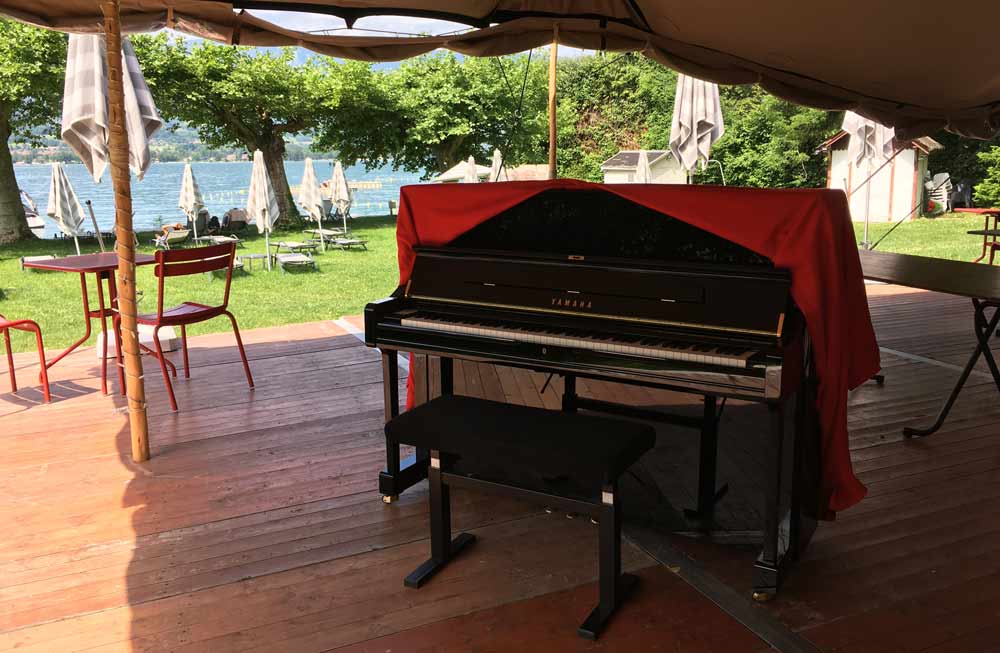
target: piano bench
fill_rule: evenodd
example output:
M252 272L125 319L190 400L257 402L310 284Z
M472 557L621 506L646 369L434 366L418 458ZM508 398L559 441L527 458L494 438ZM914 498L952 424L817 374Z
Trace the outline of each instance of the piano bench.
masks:
M385 431L389 445L406 444L431 451L428 473L431 532L431 556L404 580L406 587L419 588L476 538L465 532L451 540L449 488L455 486L497 492L590 516L599 522L599 604L577 631L581 636L594 640L635 585L636 577L621 573L621 509L617 487L619 477L655 444L655 431L647 424L575 413L565 413L446 394L404 413L387 423Z

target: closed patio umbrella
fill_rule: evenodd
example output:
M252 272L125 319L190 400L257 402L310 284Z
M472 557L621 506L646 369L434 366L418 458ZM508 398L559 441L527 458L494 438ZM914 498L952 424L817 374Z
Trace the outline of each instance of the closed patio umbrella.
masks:
M105 39L99 35L71 34L69 38L61 131L63 139L80 158L96 182L100 181L108 165L109 111ZM127 39L122 39L123 85L125 100L125 123L129 146L129 167L141 181L151 162L148 140L163 124L142 74L135 52Z
M84 211L66 174L61 163L53 163L50 182L47 211L47 215L54 220L62 233L73 238L77 255L81 253L78 241L78 236L83 235Z
M322 222L326 210L321 190L316 176L312 159L307 157L304 162L303 176L298 193L298 202L310 217L317 222L321 244L324 250L326 249Z
M699 161L704 165L708 162L711 146L724 134L724 126L717 84L700 80L680 73L678 76L669 143L671 151L677 160L690 175Z
M194 229L194 237L198 239L197 226L197 219L199 211L204 208L204 203L200 189L194 177L192 167L190 163L186 163L183 173L182 182L179 199L179 208L186 214Z
M652 176L647 150L639 150L635 179L635 183L646 184L652 183Z
M493 182L506 181L510 181L503 163L503 157L499 149L495 149L493 153L491 169L489 181Z
M331 181L331 200L333 205L342 217L344 234L347 235L347 215L352 204L352 200L350 190L341 162L337 161L335 164Z
M478 169L473 156L471 154L467 161L464 176L461 183L479 183Z
M253 163L246 210L248 218L254 221L259 232L265 234L265 241L267 253L267 269L271 271L271 264L269 238L273 225L279 214L279 207L277 198L269 179L261 150L255 150L253 157Z
M870 189L871 191L872 164L877 161L881 162L894 155L894 130L850 111L846 111L842 125L842 129L849 134L848 156L853 165L859 167L863 164L867 166L868 173L864 183L866 187L866 197L863 240L861 246L865 249L869 249Z

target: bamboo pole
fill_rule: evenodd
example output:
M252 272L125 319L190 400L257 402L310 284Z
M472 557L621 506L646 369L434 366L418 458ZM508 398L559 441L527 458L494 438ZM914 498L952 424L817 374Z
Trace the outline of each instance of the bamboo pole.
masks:
M548 107L549 129L549 145L548 178L553 179L557 178L556 143L557 134L556 115L556 87L558 44L558 24L554 24L553 29L553 39L550 54L548 77Z
M120 22L120 0L101 0L100 5L104 18L108 80L109 116L109 160L115 198L116 232L116 249L118 256L118 306L121 319L122 341L121 346L124 360L131 439L132 457L135 462L149 460L148 428L142 366L136 320L135 245L132 217L132 203L128 160L129 146L125 119Z

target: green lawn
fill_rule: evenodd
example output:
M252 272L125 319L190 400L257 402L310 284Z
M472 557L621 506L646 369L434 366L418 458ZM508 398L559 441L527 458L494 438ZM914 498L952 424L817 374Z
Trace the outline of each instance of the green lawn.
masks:
M366 217L353 220L352 234L368 240L368 250L330 250L316 255L319 272L301 271L282 274L276 269L269 273L263 269L263 260L255 261L252 274L234 276L230 305L242 329L330 319L360 313L368 301L388 295L396 286L398 279L395 237L395 219L388 217ZM47 349L61 348L69 345L83 333L82 307L78 275L57 272L19 271L20 256L48 254L59 256L75 254L72 241L40 240L14 246L0 246L0 291L5 297L0 300L0 313L10 318L29 317L41 323ZM187 300L208 302L219 301L224 284L220 281L211 281L204 275L168 279L166 304ZM150 265L138 268L138 288L143 294L139 306L141 312L155 311L156 281ZM191 335L229 329L228 321L223 317L191 327ZM265 252L265 242L252 227L240 253ZM33 342L28 334L14 332L12 336L15 352L33 349ZM140 234L140 251L152 253L152 234ZM278 232L271 239L304 239L300 232ZM80 243L84 252L99 251L95 242ZM88 291L96 307L92 275L88 275Z
M923 218L901 224L878 245L877 249L882 251L911 254L932 257L970 261L978 257L981 251L982 241L981 237L968 235L966 231L983 228L983 219L979 216L954 213L931 219ZM871 224L870 229L870 241L875 242L890 229L892 225L882 224ZM863 232L863 223L855 223L856 239L861 243Z
M361 312L368 301L388 295L395 287L398 277L393 217L356 219L352 230L359 237L368 239L369 252L332 250L316 256L320 272L268 273L261 268L262 261L255 261L253 273L235 277L230 304L243 329L336 318ZM31 317L41 324L48 349L66 347L83 332L78 276L64 273L20 272L18 262L19 256L41 254L68 255L74 253L72 242L47 240L0 248L0 290L6 297L0 300L0 312L10 317ZM953 214L935 219L921 219L901 225L878 246L880 250L962 260L973 260L980 253L981 239L966 234L966 230L982 228L982 218ZM186 300L211 302L221 293L223 284L198 276L169 280L167 302ZM155 282L150 265L138 269L139 287L144 295L140 302L140 311L155 311ZM223 317L191 328L192 335L227 329L228 322ZM264 252L264 240L252 232L241 252ZM14 333L14 350L23 351L33 347L29 335ZM873 224L870 231L873 242L889 230L889 225ZM140 235L141 251L152 252L150 233ZM277 232L274 239L301 238L299 232ZM855 224L857 238L860 243L863 226ZM86 251L97 251L96 243L83 246Z

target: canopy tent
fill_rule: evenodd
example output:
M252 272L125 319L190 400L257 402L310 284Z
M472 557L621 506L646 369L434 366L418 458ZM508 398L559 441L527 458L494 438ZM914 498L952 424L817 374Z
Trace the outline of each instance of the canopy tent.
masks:
M331 180L331 200L333 205L342 218L343 224L343 233L346 238L348 232L347 219L352 202L351 192L342 165L340 161L336 160Z
M678 76L669 143L671 152L684 169L690 174L700 161L703 167L709 161L711 146L724 134L724 124L719 94L717 85L682 74Z
M271 261L269 236L279 215L278 201L266 170L262 151L258 149L254 151L250 182L248 190L248 199L246 209L247 217L255 223L259 233L264 233L267 258L267 270L271 271Z
M198 214L205 206L202 194L198 184L193 174L193 170L190 163L186 162L182 175L182 183L179 196L179 202L178 207L186 214L187 218L192 224L194 231L195 238L198 239L197 226L197 222Z
M642 184L649 184L653 182L648 154L646 150L639 150L638 159L635 176L635 183Z
M85 217L83 209L69 179L66 175L61 163L52 163L47 209L46 214L55 221L61 232L65 235L73 238L77 255L81 253L78 240L79 236L84 235L83 226Z
M63 139L80 158L98 184L108 165L108 136L109 122L107 57L105 40L95 35L74 35L69 38L64 91L61 133ZM129 166L140 181L152 162L148 141L163 125L131 44L123 38L121 52L124 73L123 88L125 99L125 115L130 147Z
M949 14L970 19L948 21L948 39L963 46L942 57L914 57L912 39L940 32L940 12L915 10L907 0L878 3L842 0L835 16L820 5L789 0L755 3L719 0L707 4L676 0L562 0L469 0L387 0L120 0L124 31L150 31L168 27L196 37L249 46L299 46L332 56L373 61L395 61L443 48L468 55L491 56L508 54L550 44L557 28L559 43L578 48L615 51L637 51L683 73L722 84L760 83L767 91L795 102L830 110L850 109L894 128L906 139L946 127L960 134L988 139L1000 131L1000 65L991 32L981 27L1000 23L1000 3L964 0L949 5ZM342 17L349 27L368 15L415 16L452 21L470 26L468 31L435 36L403 37L298 32L275 25L247 11L256 9L306 11ZM104 22L98 4L90 0L0 0L0 13L44 27L66 31L99 33ZM844 20L844 16L865 15L865 21Z

